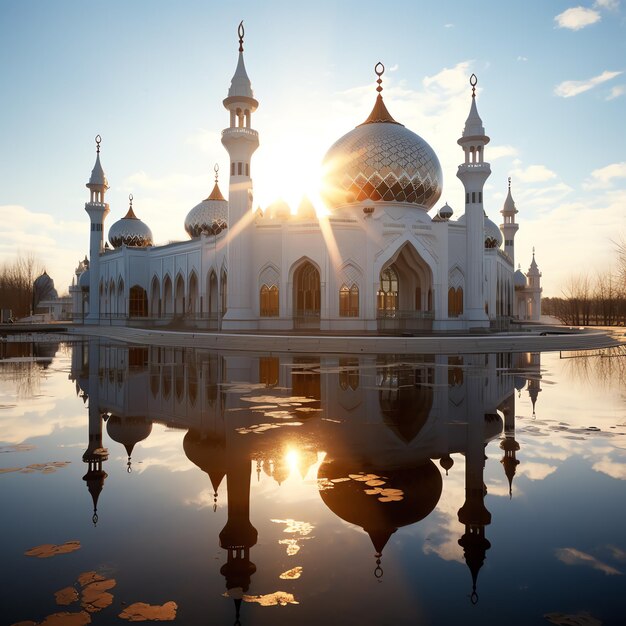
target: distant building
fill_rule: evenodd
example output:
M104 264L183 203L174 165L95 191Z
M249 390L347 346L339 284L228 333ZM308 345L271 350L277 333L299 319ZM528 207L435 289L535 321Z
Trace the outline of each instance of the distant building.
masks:
M224 104L230 124L222 132L222 142L230 157L228 201L223 197L216 178L212 192L186 215L185 228L191 240L155 246L150 228L135 213L131 195L129 211L109 228L110 247L104 245L104 221L110 211L104 197L109 186L100 161L100 141L97 137L97 158L88 184L91 196L85 207L91 222L89 264L84 262L71 287L74 317L89 323L180 323L201 328L232 330L387 331L448 331L505 327L512 317L538 319L541 275L537 271L528 287L532 302L522 313L514 269L514 239L518 226L510 188L502 212L504 221L500 228L486 216L482 189L491 172L485 151L489 140L477 110L474 75L469 114L458 142L464 156L456 174L465 188L465 211L456 221L447 203L430 215L441 196L443 181L439 159L427 142L393 118L382 98L382 64L376 65L377 93L371 115L332 145L325 158L324 200L330 215L319 218L313 205L304 201L295 216L283 202L253 212L252 157L259 144L259 132L252 127L252 117L258 106L243 60L243 30L240 26L239 58Z

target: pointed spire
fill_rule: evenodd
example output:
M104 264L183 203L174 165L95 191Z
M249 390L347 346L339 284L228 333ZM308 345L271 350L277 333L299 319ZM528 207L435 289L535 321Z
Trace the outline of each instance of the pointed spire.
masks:
M503 205L501 212L501 214L513 214L513 215L518 213L515 203L512 197L511 190L511 176L508 179L508 189L507 196Z
M132 207L133 201L133 193L129 194L129 208L126 214L123 219L132 219L136 220L138 219L135 214Z
M385 106L381 93L383 89L381 76L383 75L385 68L381 62L378 62L374 69L375 72L378 77L377 81L378 85L376 89L378 93L373 109L367 119L361 124L359 126L372 123L391 123L403 126L399 122L395 121Z
M219 188L218 182L219 170L219 166L217 162L214 166L215 178L215 182L214 187L211 193L206 200L211 200L226 201L222 194Z
M463 133L463 137L480 136L485 136L485 130L481 119L477 111L475 93L475 89L477 82L477 78L475 74L472 74L470 78L470 84L472 87L472 99L470 112L466 121Z
M91 175L87 187L91 188L91 186L104 187L105 190L109 188L105 174L100 161L100 151L101 137L99 134L95 137L97 152L96 161L91 173Z
M238 29L239 41L239 55L236 70L231 81L231 85L228 92L228 98L239 97L254 98L251 82L247 74L244 62L243 53L243 39L244 33L243 20L239 25Z

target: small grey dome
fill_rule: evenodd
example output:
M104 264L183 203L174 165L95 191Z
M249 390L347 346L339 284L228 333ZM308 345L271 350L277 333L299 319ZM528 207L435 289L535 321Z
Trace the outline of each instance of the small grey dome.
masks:
M526 277L520 269L517 269L514 274L514 287L517 289L524 289L527 285L527 281Z
M126 215L111 226L108 237L111 244L114 248L118 248L124 245L131 247L145 247L153 245L153 237L150 228L134 214L132 207L132 193L130 198L130 205Z

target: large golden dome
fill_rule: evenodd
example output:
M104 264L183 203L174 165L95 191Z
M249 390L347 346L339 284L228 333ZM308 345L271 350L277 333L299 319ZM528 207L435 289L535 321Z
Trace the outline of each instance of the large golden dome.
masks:
M425 140L393 119L386 108L378 87L379 93L373 109L366 121L339 139L328 151L324 159L324 195L329 208L336 208L349 204L370 201L394 202L414 204L429 210L440 197L442 189L442 173L439 161L434 151Z

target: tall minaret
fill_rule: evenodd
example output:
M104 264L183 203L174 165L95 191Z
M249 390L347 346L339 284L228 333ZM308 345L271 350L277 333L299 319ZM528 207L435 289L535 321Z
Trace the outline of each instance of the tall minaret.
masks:
M539 321L541 314L541 295L542 291L541 284L541 274L535 260L535 250L533 246L533 254L531 263L527 273L528 285L527 289L530 293L530 304L529 319L533 321Z
M251 116L258 106L258 101L254 98L250 80L245 69L243 54L244 27L242 21L238 28L239 40L239 55L237 67L231 83L227 98L222 102L230 114L230 126L222 131L222 142L230 157L228 264L227 305L222 324L223 329L239 329L254 328L256 324L253 320L253 289L251 220L253 215L251 211L253 201L251 171L251 157L259 145L258 132L251 128Z
M515 216L518 212L511 194L511 179L509 176L508 181L508 193L501 211L500 211L503 217L503 222L500 227L504 237L504 251L510 258L514 267L514 238L519 226L515 221Z
M100 305L99 291L100 271L99 258L103 248L104 221L109 212L109 206L105 201L105 192L109 188L107 180L100 162L100 148L101 138L98 134L96 138L97 156L89 181L86 185L90 192L90 201L85 204L85 209L89 216L91 224L90 237L89 276L89 310L86 322L94 324L98 323L100 315L99 305Z
M459 165L457 175L465 187L466 251L467 256L465 289L464 318L470 322L469 327L488 327L488 319L485 310L485 300L483 291L484 273L483 263L484 259L484 228L483 185L491 173L490 164L484 161L484 147L490 141L486 134L480 117L477 112L475 96L476 77L473 73L469 81L472 87L472 101L469 115L466 121L462 136L457 142L463 149L465 156L464 164Z

